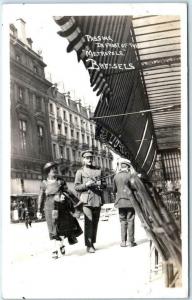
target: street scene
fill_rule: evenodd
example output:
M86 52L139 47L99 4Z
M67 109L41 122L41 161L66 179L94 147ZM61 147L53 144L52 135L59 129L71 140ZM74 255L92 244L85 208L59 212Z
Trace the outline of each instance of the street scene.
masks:
M5 5L3 17L5 42L8 47L7 71L10 80L3 85L3 89L10 92L10 152L9 163L10 189L7 189L2 207L6 210L3 220L3 274L2 279L3 295L5 299L115 298L186 297L187 291L188 252L187 247L188 201L187 170L187 95L186 31L186 6L181 4L167 6L159 5L141 10L140 6L118 5L107 6L69 5L52 5L53 12L45 5L11 5ZM95 7L99 11L95 15L90 9ZM110 11L106 16L102 11Z

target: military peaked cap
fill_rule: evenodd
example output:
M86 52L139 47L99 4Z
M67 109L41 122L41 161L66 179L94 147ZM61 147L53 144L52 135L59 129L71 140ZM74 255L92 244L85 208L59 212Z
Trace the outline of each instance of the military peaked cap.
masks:
M83 158L86 157L90 157L94 156L94 154L92 150L85 150L87 151L83 151L81 154L81 155Z
M125 164L130 167L131 167L131 163L130 160L126 159L123 159L118 162L121 164Z

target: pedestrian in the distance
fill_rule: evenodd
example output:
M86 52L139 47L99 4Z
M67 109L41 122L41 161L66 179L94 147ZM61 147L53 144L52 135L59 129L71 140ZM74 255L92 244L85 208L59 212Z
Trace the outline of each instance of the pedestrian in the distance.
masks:
M87 253L94 253L95 249L94 245L96 242L97 231L100 214L101 207L104 201L103 198L103 190L106 186L105 180L102 177L102 173L101 169L94 166L93 164L94 158L93 151L89 150L82 152L83 163L85 165L77 171L75 178L75 190L78 192L80 201L83 205L84 221L84 232L85 244L87 248Z
M52 250L52 258L57 259L60 255L65 255L65 251L64 238L68 238L69 244L74 244L78 242L76 238L77 237L82 234L82 231L77 220L73 215L75 213L74 202L74 198L72 202L70 196L68 192L68 188L65 182L62 177L58 175L57 164L53 162L49 162L44 166L44 170L47 174L47 179L43 181L41 186L40 193L38 200L38 207L37 218L41 219L42 216L41 211L41 206L44 199L45 212L45 216L48 228L49 236L51 242ZM79 201L77 198L77 203Z
M32 220L31 220L29 212L27 208L26 207L24 212L25 218L25 225L28 230L29 226L32 227Z
M122 160L120 163L120 169L118 173L114 176L113 189L113 191L116 196L115 207L117 207L119 211L119 216L121 228L121 241L120 245L121 247L125 247L129 246L132 247L137 245L135 242L135 210L131 202L132 193L130 187L131 172L130 171L131 165L130 161L126 160Z

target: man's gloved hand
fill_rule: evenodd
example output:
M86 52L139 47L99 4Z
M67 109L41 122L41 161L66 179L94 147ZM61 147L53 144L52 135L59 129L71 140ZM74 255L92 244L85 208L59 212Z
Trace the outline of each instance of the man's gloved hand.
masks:
M87 186L85 187L91 187L96 185L96 183L92 180L88 180L90 181L87 181L85 185Z
M41 212L37 212L37 214L36 215L38 220L41 220L42 218L42 213Z
M97 180L96 183L97 186L101 186L101 180Z

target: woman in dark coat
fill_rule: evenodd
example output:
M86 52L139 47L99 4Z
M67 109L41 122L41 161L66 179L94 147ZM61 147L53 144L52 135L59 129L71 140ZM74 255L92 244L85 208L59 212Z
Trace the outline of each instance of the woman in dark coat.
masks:
M69 244L77 243L76 237L83 233L76 218L73 216L75 212L75 206L78 202L78 200L68 189L66 183L61 176L57 175L57 164L53 162L50 162L45 165L44 169L47 173L47 179L43 181L40 188L40 192L38 200L38 207L37 218L41 219L42 216L41 211L41 207L44 200L45 216L48 228L49 236L52 246L52 258L59 258L59 251L63 256L65 253L64 238L68 237Z

